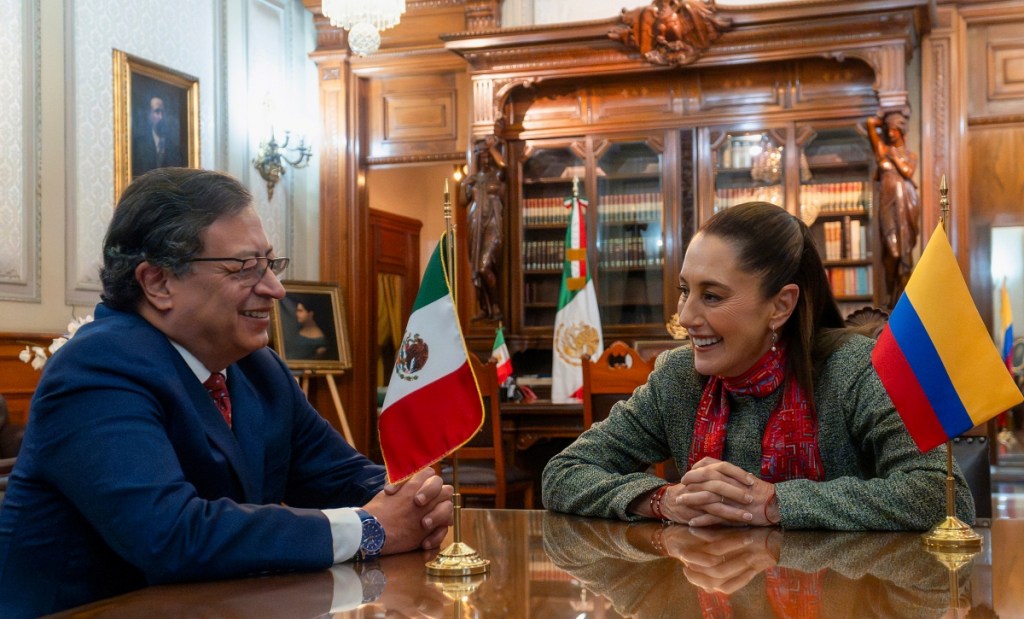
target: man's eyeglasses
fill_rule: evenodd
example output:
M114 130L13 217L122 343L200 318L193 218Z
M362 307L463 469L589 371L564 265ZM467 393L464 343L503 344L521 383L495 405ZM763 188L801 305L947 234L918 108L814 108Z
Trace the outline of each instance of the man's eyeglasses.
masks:
M252 257L243 259L231 257L212 257L210 258L199 258L190 260L187 262L235 262L241 266L236 270L229 270L244 285L256 285L264 276L268 269L276 275L280 275L288 266L291 258L285 257L270 258L266 257Z

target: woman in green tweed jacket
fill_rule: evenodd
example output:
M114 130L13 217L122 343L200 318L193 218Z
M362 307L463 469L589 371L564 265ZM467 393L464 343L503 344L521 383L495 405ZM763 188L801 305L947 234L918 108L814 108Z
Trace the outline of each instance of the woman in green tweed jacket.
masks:
M543 502L549 510L630 520L653 518L695 526L744 525L847 530L926 530L945 518L945 448L919 453L870 363L873 340L845 328L809 228L786 211L768 203L746 203L718 213L703 226L688 247L680 274L679 321L689 332L691 345L661 354L648 381L546 465L543 476ZM644 472L650 463L673 458L684 473L677 485ZM963 475L956 469L958 516L973 523L973 502Z

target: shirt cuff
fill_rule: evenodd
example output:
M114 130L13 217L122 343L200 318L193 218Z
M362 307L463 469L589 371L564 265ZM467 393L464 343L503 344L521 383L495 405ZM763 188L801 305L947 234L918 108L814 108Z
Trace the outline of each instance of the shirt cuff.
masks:
M358 550L362 540L362 522L355 510L351 508L322 509L330 524L332 540L334 563L341 563L352 559Z
M331 614L337 613L357 608L363 603L364 597L362 583L359 577L352 568L346 565L336 565L329 570L333 578L333 588Z

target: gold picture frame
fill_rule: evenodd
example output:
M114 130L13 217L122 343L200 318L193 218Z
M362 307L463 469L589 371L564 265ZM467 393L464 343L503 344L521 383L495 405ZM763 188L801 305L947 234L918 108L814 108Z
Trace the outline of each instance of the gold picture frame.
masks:
M134 177L156 167L177 166L196 168L200 167L199 80L189 75L128 54L116 48L113 52L114 118L114 188L115 202Z
M286 280L282 282L286 292L285 297L274 304L271 317L272 346L292 370L347 370L352 366L345 320L345 313L340 287L332 284ZM302 329L310 332L302 335Z

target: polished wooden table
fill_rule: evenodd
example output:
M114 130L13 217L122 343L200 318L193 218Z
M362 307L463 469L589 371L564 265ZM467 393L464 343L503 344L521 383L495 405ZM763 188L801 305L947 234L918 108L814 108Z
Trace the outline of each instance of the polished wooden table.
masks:
M1024 520L995 520L990 528L976 529L984 538L984 549L958 570L950 570L924 548L917 533L859 533L782 531L777 529L699 529L648 522L634 524L569 516L542 511L466 509L463 513L464 540L492 562L489 575L470 579L438 579L425 575L424 564L435 553L412 553L381 558L376 569L364 574L364 594L378 599L337 611L333 617L557 619L636 617L787 617L887 617L1024 617ZM336 580L360 578L351 565L342 565L328 571L148 588L63 613L75 617L322 617L330 615Z

